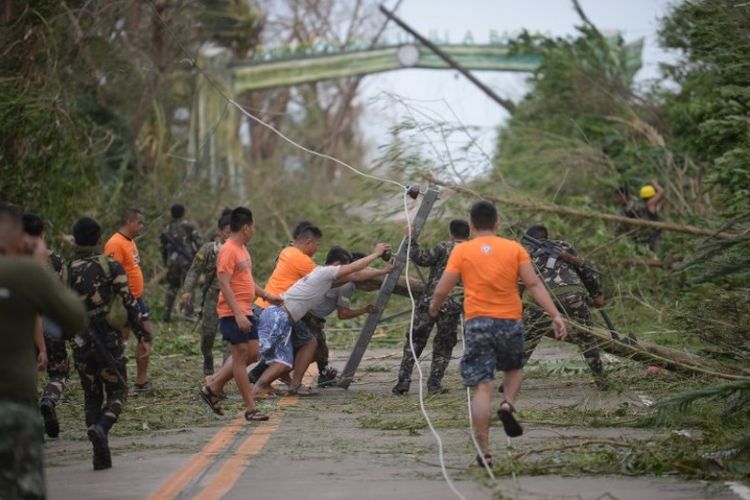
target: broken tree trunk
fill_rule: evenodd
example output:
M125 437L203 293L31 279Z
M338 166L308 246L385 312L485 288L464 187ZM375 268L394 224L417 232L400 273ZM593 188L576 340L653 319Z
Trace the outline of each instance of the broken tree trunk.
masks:
M616 341L612 339L609 331L605 329L594 327L585 330L599 340L598 347L603 351L615 356L629 359L647 364L661 367L668 370L688 374L703 374L730 380L737 380L746 379L746 376L723 373L710 366L699 356L659 345L640 339L634 344L628 344L624 336L622 341ZM378 290L382 284L383 276L357 283L357 288L366 291ZM405 277L401 276L393 293L403 296L408 297ZM410 285L415 298L421 294L425 286L420 280L410 279ZM573 343L572 336L569 336L566 341ZM547 335L554 339L552 331Z
M668 222L656 221L627 217L613 214L592 212L553 205L545 205L532 202L493 196L487 196L465 187L440 181L431 176L425 177L431 183L442 186L457 192L468 193L486 200L536 211L583 218L596 219L636 226L649 227L661 230L703 236L713 237L721 239L732 239L738 236L733 233L717 231L711 229L680 225Z
M696 355L658 345L644 340L638 340L632 344L625 341L616 341L611 338L610 332L604 329L594 327L586 329L587 333L598 339L598 347L609 354L660 367L672 371L688 374L703 374L731 380L742 380L748 377L739 375L723 373L715 370L712 366L706 364L702 358ZM568 336L565 341L573 343L572 337ZM547 336L554 338L554 334L550 331Z

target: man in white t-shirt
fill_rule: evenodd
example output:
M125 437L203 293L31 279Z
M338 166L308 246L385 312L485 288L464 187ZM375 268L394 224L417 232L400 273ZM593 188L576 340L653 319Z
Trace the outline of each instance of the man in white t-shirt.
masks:
M358 308L351 308L349 301L355 290L355 282L349 282L338 287L331 288L324 296L321 302L309 311L302 320L317 340L317 345L314 359L318 368L318 387L330 386L334 383L338 372L329 362L329 353L325 331L326 318L335 311L339 320L343 320L355 318L364 314L373 314L378 312L378 308L374 303ZM363 253L351 254L343 248L334 246L329 252L326 258L326 264L335 262L346 264L364 257ZM357 278L353 281L358 281L388 274L393 267L389 266L384 269L378 270L372 269L359 272ZM368 274L363 278L361 274Z
M309 310L322 302L325 298L325 294L336 284L346 283L354 278L354 274L364 269L371 263L382 256L386 251L390 252L390 245L378 243L370 255L349 264L344 264L338 259L321 266L316 267L311 273L300 279L282 295L284 302L283 306L275 306L265 309L260 317L258 329L261 358L270 365L253 387L253 395L269 390L271 383L292 369L293 365L293 348L290 340L291 326L301 319ZM292 395L299 390L302 373L295 373L289 391Z

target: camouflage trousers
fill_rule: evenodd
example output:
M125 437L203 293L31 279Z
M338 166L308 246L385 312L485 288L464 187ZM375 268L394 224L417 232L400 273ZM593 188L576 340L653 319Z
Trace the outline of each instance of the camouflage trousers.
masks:
M555 301L562 315L572 323L572 327L569 331L570 338L582 352L585 360L597 381L603 380L605 376L596 338L586 332L585 328L593 325L592 319L586 296L580 293L573 293L555 297ZM535 306L526 306L524 310L523 320L525 332L525 342L524 365L527 363L537 345L545 335L552 330L552 322L550 317L541 309Z
M205 291L202 305L200 329L201 341L200 347L204 360L213 360L213 348L218 329L219 320L216 309L219 293L219 289L212 287ZM227 343L224 343L223 352L223 360L225 361L229 355L228 347Z
M45 499L45 490L42 445L43 440L42 421L38 409L28 405L6 400L0 400L0 499Z
M313 334L317 341L317 346L314 359L317 365L319 373L323 373L329 362L329 351L324 328L326 323L325 319L318 318L308 313L300 320L305 323L312 334Z
M43 391L41 398L42 401L47 400L54 406L59 402L69 379L70 366L65 341L61 339L53 339L45 334L44 339L47 351L48 361L47 369L48 381Z
M412 338L416 355L419 359L433 328L437 323L437 332L433 341L433 353L430 373L427 385L428 390L434 390L439 389L447 367L450 361L453 349L457 342L457 329L460 319L460 309L445 311L441 310L437 318L433 318L428 314L429 303L420 303L417 308L412 326ZM408 389L411 379L414 366L414 360L409 340L409 332L407 332L399 373L398 386L404 389Z
M164 314L164 320L168 322L171 318L171 315L177 295L183 284L186 277L189 265L185 265L180 261L175 262L170 262L167 267L166 281L168 285L165 297ZM186 310L187 313L192 311Z
M117 420L122 411L127 394L127 371L121 334L110 331L102 339L103 346L108 350L109 356L99 351L95 343L90 341L81 347L76 345L74 349L74 359L76 368L81 380L81 384L84 394L85 419L87 427L98 423L107 432Z

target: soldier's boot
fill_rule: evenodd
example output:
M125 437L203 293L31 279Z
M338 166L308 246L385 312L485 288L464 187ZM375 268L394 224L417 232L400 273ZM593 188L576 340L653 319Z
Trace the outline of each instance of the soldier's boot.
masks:
M440 394L447 393L448 390L442 388L441 383L450 360L450 355L446 356L442 354L437 356L433 356L430 373L427 384L427 388L428 394Z
M333 367L327 364L319 373L317 387L325 387L329 386L333 384L338 374L337 370Z
M104 470L112 467L111 454L109 449L107 432L101 424L94 424L88 428L87 433L88 437L92 444L93 448L93 461L92 461L94 470Z
M60 428L58 419L55 410L55 405L50 399L42 399L40 405L40 409L44 422L45 433L50 437L55 438L59 436Z
M176 293L170 288L166 293L164 309L163 320L165 322L171 322L171 316L175 301L176 297Z
M203 374L206 375L213 375L214 373L214 364L213 357L211 356L204 356L203 370Z
M399 380L395 386L393 387L391 392L395 395L403 395L408 393L409 389L410 383L406 381Z
M601 391L606 391L610 389L610 385L604 372L603 365L599 356L591 357L584 357L587 363L592 372L592 373L596 387Z

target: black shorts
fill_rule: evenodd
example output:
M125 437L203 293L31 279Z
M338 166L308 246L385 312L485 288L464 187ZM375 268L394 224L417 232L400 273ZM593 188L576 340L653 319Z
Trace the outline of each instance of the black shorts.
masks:
M247 316L247 318L251 324L251 328L249 332L245 332L240 329L233 315L220 318L219 323L219 327L223 340L233 345L246 343L252 340L258 340L257 319L253 316Z

